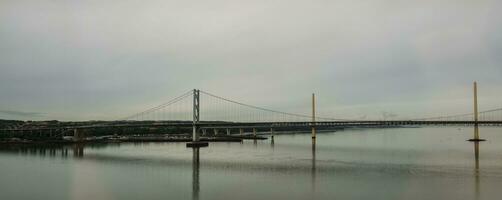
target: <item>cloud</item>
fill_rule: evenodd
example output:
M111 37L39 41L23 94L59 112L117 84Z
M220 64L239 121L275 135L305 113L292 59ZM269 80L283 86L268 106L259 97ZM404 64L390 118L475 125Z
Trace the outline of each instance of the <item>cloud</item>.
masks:
M308 113L308 98L313 91L318 95L324 114L344 118L351 116L381 117L381 109L402 116L439 113L464 112L469 108L470 85L475 79L480 82L481 96L500 99L502 50L502 12L502 1L492 0L475 1L467 0L427 0L402 3L388 0L361 1L339 0L288 1L268 0L191 2L183 1L137 1L133 0L75 1L8 0L0 2L0 107L16 109L39 110L47 114L42 117L66 120L116 119L167 100L193 88L198 88L223 96L253 104L291 112ZM500 107L496 100L482 101L487 108Z
M21 117L40 117L44 115L44 113L32 112L17 111L7 110L0 110L0 114L4 114L8 116Z

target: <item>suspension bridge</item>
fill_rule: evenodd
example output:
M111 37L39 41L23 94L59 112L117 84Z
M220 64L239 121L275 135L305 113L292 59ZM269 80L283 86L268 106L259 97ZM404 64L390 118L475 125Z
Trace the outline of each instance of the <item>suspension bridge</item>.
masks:
M478 112L477 93L477 84L474 82L474 109L472 113L450 115L424 118L392 120L367 120L345 119L316 115L315 95L312 93L312 113L304 114L285 112L248 104L196 89L190 90L167 102L151 108L117 120L87 125L80 124L67 126L46 127L32 126L28 123L22 125L0 130L2 132L6 132L49 131L58 130L62 133L72 131L74 136L78 138L84 137L81 130L89 129L110 128L128 128L141 127L146 128L167 127L192 128L191 139L196 142L201 135L230 135L236 132L241 135L250 131L254 137L258 131L265 131L273 136L274 130L282 128L307 128L312 130L312 138L316 138L316 129L343 127L385 127L412 126L446 126L451 125L476 126L502 126L502 108L494 109ZM479 139L479 135L475 135L473 139Z

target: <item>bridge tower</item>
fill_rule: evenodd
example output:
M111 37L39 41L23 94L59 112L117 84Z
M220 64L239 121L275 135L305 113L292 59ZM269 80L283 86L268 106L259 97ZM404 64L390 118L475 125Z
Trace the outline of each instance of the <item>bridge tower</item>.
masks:
M199 141L199 139L197 133L197 126L200 120L200 95L199 90L194 89L193 92L193 128L192 141L195 142Z
M484 139L480 139L479 136L479 129L478 125L479 115L478 110L477 87L477 83L476 80L473 84L473 90L474 96L473 94L474 100L473 98L474 106L474 138L468 140L474 142L485 141Z
M315 113L316 115L315 110L315 95L313 92L312 97L312 139L315 140L316 138L316 130L315 126L316 120Z
M191 143L187 143L187 147L197 148L201 147L205 147L209 145L208 144L207 142L200 142L200 140L198 134L198 127L200 119L200 90L194 89L193 92L193 124L192 141Z
M474 117L475 125L479 124L478 123L478 119L479 115L478 110L477 91L477 82L475 82L473 83L474 101L473 99L474 105Z

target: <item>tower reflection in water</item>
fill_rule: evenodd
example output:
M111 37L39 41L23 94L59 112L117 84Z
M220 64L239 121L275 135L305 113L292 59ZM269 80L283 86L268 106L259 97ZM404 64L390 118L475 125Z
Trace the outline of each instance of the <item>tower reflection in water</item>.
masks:
M475 163L474 177L475 179L475 195L476 199L479 199L480 195L480 178L479 161L479 142L477 141L475 142L474 143Z
M479 128L477 124L474 127L474 139L468 140L474 143L474 155L475 159L474 174L474 183L475 199L479 199L480 197L480 171L479 158L480 156L479 143L486 140L482 139L480 139L479 136Z
M312 162L311 169L312 193L315 194L316 192L316 139L314 138L312 138Z
M193 170L192 179L192 184L193 188L192 197L194 200L198 200L199 198L200 187L199 176L199 170L200 164L199 160L200 152L200 148L196 147L193 148L193 159L192 166Z

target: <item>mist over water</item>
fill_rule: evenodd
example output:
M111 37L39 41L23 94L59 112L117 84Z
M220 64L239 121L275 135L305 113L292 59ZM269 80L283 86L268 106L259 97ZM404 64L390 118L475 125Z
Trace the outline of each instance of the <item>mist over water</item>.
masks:
M0 151L0 168L2 175L0 182L0 199L214 199L403 199L497 199L502 185L502 146L498 145L502 138L502 128L482 127L479 135L488 141L479 143L466 142L473 136L473 127L424 128L354 129L319 134L314 147L309 134L288 134L276 135L274 140L248 141L241 143L210 143L208 148L194 149L186 148L184 143L133 143L37 147L31 146L3 146Z

